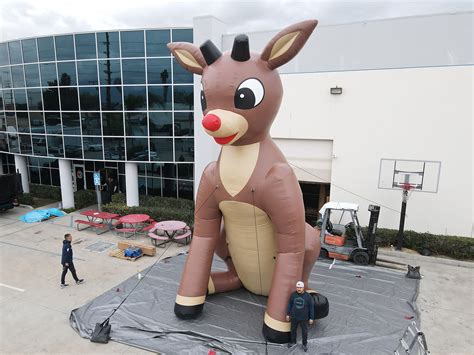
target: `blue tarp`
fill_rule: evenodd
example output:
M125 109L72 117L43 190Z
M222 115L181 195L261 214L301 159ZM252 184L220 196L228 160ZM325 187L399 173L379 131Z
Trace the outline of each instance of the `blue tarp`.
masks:
M40 222L49 218L52 216L56 216L58 217L66 215L64 212L56 208L51 208L49 209L39 210L35 210L24 215L20 217L19 216L20 220L26 223L31 223Z

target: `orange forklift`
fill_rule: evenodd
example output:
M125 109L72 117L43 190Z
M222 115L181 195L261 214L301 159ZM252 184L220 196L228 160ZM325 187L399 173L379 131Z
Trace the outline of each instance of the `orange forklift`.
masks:
M375 235L381 206L369 205L370 217L367 236L364 236L358 220L357 213L359 207L357 204L345 202L327 202L319 211L321 217L318 221L316 227L320 230L321 248L320 256L328 258L332 258L340 260L350 260L359 265L366 265L370 264L375 265L378 248Z

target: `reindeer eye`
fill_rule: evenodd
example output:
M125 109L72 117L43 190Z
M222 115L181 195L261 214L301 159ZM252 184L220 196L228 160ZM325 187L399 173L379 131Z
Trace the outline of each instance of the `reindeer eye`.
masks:
M201 84L201 94L200 92L201 103L202 111L204 112L207 108L207 104L203 88L202 83Z
M251 109L255 107L263 100L264 94L264 88L262 84L259 80L254 78L250 78L242 82L239 86L235 93L234 98L234 106L239 109Z

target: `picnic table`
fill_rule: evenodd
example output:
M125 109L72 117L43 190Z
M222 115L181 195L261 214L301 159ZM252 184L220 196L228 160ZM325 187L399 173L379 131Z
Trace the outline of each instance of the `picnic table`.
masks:
M87 210L80 212L80 214L87 217L87 221L83 220L76 220L78 232L79 231L89 228L93 228L97 234L101 234L113 228L113 221L117 219L120 215L112 213L98 211L94 210ZM86 227L82 229L79 228L80 225L86 225Z
M150 217L149 215L143 214L131 214L119 218L119 222L122 226L119 228L115 228L115 231L119 234L121 233L127 238L134 236L138 233L150 230L153 226L154 221Z
M151 228L148 235L151 239L151 241L155 246L162 247L166 244L173 241L180 243L184 242L184 244L187 244L191 238L191 229L187 226L185 222L173 220L163 221L155 223L153 228Z

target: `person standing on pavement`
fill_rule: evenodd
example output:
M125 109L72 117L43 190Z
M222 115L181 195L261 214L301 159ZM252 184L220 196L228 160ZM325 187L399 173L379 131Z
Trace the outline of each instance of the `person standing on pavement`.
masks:
M84 279L78 279L73 261L73 253L71 244L72 240L72 235L68 233L64 235L61 264L62 264L63 268L60 287L64 288L68 286L65 282L65 277L69 269L73 277L76 282L76 284L80 284L84 282Z
M291 341L288 345L289 348L296 344L297 338L297 329L299 325L301 328L303 349L306 353L307 351L308 322L310 326L314 323L315 313L314 306L315 308L313 297L304 290L305 284L301 281L296 282L296 291L292 293L289 300L286 321L291 321Z

